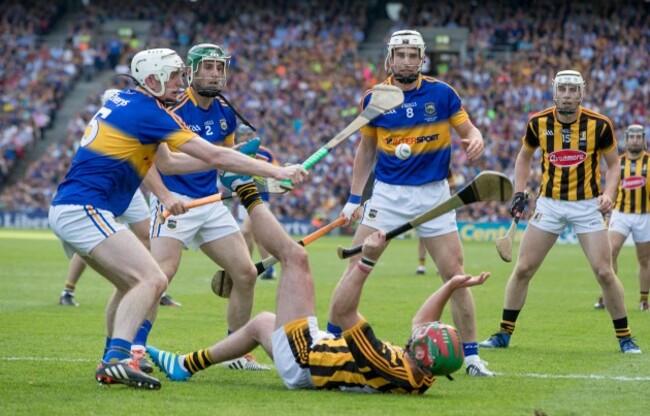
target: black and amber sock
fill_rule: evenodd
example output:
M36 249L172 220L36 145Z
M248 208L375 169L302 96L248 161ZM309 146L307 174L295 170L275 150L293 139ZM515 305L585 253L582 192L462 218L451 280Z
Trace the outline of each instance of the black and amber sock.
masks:
M186 369L192 374L209 367L214 364L210 358L208 351L208 349L204 349L186 355L183 363Z
M620 339L632 336L631 335L631 331L628 325L628 319L629 318L626 317L614 320L613 319L614 329L615 327L616 336L619 340Z
M426 258L419 258L418 261L419 266L425 266L426 260Z
M68 281L66 281L65 285L64 290L68 292L74 292L75 288L75 283L72 283Z
M514 331L516 325L516 321L521 310L511 310L503 309L502 316L502 320L500 324L500 331L511 335Z
M239 197L241 202L247 210L249 214L251 213L253 208L259 204L263 202L259 194L256 184L253 182L239 186L236 190L236 192Z
M648 302L649 292L640 291L640 302Z

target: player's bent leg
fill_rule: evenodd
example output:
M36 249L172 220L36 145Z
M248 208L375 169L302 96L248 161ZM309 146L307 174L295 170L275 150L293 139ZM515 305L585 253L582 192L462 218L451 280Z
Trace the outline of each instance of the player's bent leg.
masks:
M650 292L650 242L636 243L636 252L639 265L639 274L638 278L639 282L640 299L639 306L640 310L645 312L650 311L650 306L648 300L648 292Z
M169 237L155 237L150 240L151 248L151 254L156 262L167 278L170 283L177 271L180 264L184 245L182 241Z
M131 230L147 249L151 248L150 247L149 233L150 223L150 219L148 218L138 222L133 223L129 223L129 227Z

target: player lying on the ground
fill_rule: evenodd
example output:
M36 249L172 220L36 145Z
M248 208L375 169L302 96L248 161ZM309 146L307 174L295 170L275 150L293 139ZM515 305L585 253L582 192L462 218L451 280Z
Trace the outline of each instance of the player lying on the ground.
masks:
M341 324L344 331L342 338L335 338L329 333L319 330L314 305L314 283L307 264L305 272L281 277L275 314L266 311L259 314L239 330L209 348L184 355L180 355L148 347L148 351L156 365L173 381L186 381L196 372L219 362L237 357L261 345L274 362L286 386L290 389L335 389L365 392L384 392L418 394L425 392L435 380L435 375L448 375L459 369L464 361L461 342L455 329L438 321L445 305L454 290L481 284L490 276L485 271L478 276L458 275L450 279L426 300L412 320L412 333L404 349L377 339L370 325L357 311L362 290L368 276L387 244L385 233L378 231L365 238L361 259L356 266L349 269L338 284L333 294L331 310L335 321Z

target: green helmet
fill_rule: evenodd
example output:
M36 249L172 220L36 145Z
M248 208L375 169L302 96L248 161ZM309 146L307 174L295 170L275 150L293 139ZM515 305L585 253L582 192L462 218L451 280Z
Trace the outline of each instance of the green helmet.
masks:
M464 355L460 339L457 330L452 326L439 322L430 322L418 326L413 330L406 348L410 356L414 359L416 363L425 373L429 372L434 375L448 375L458 370L463 365Z
M229 64L231 56L221 47L215 44L204 43L193 46L189 51L186 60L186 64L190 69L189 82L200 95L211 97L215 97L218 93L222 91L225 86L227 79L227 68ZM224 63L223 74L218 80L216 85L211 85L207 82L192 84L199 69L200 65L202 61L214 61Z

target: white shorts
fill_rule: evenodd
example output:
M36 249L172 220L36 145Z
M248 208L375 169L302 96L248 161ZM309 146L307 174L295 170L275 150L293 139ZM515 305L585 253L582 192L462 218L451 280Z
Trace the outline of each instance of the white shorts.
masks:
M540 229L556 235L560 235L567 225L571 224L577 235L581 234L599 231L606 230L605 221L602 214L598 209L598 203L596 198L577 201L571 201L557 200L541 196L537 199L535 210L528 223Z
M626 237L632 234L633 241L636 243L644 243L650 241L650 214L643 214L623 213L613 209L609 224L609 231L613 231L621 234Z
M164 224L158 222L158 214L165 210L162 204L153 195L151 201L152 221L151 238L168 237L180 240L186 248L198 249L204 244L217 240L240 231L239 227L227 207L221 201L193 208L181 215L168 217ZM186 201L191 201L192 198L174 193L174 195Z
M308 365L303 367L298 362L296 357L292 351L287 332L284 325L274 331L272 337L272 343L274 363L277 370L287 388L292 389L314 389L314 386L310 370ZM310 348L321 340L328 338L333 338L332 334L319 330L317 318L313 315L294 322L307 320L308 328L311 341ZM303 333L295 333L295 337L303 341L306 339Z
M131 224L138 223L142 221L150 219L150 215L149 208L145 199L143 192L138 188L131 201L126 211L122 215L117 218L118 221L125 224Z
M62 242L65 253L70 259L75 252L86 257L100 243L112 235L121 230L127 229L126 225L119 223L111 212L93 207L89 205L56 205L50 207L48 218L51 229Z
M375 180L372 196L365 204L361 224L386 232L405 224L423 213L448 200L451 196L447 179L418 186L391 185ZM451 232L457 232L456 214L454 209L415 228L420 237L434 237L447 234Z

